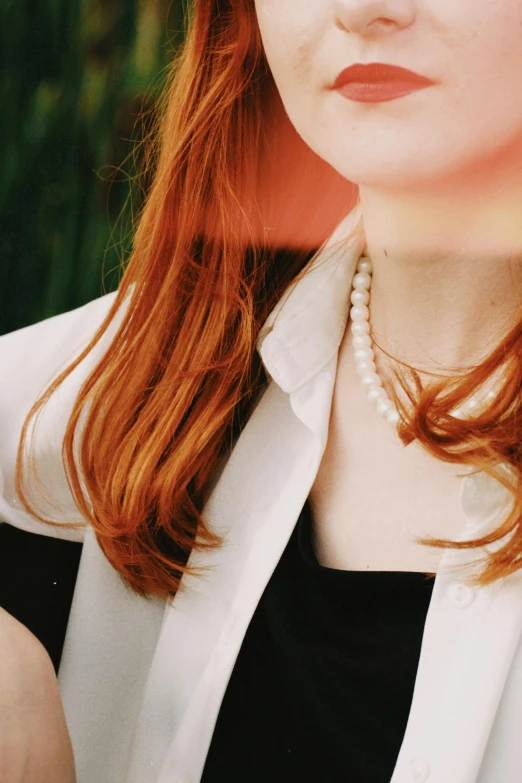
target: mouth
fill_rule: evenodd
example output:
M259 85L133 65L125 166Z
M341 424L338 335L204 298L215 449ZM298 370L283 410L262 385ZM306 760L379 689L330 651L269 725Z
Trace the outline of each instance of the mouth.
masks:
M371 63L366 65L356 64L343 70L337 77L332 87L345 97L358 102L370 103L387 101L402 97L418 90L436 84L431 79L405 68L381 63Z
M340 72L332 86L332 89L340 89L349 84L387 84L391 82L397 82L419 86L429 86L436 82L422 75L408 69L402 67L380 63L370 63L368 64L355 64L347 68Z

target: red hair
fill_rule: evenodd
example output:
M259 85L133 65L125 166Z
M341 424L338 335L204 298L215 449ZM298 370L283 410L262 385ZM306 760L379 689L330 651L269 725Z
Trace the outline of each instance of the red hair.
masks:
M77 507L91 525L108 560L138 594L169 598L176 593L192 547L219 546L220 542L201 516L219 465L231 449L267 379L254 345L261 325L282 294L357 201L357 190L304 144L287 119L263 52L252 0L196 0L184 46L173 61L154 131L147 140L145 166L153 171L152 184L137 225L133 251L111 309L87 347L35 403L24 422L16 466L16 489L26 509L43 522L53 523L38 514L24 493L23 452L29 424L51 395L100 340L127 296L129 304L109 349L85 381L75 401L63 442L63 459ZM419 387L412 417L402 408L406 423L400 432L405 443L415 438L439 459L475 464L491 473L499 457L512 463L520 482L519 396L521 385L521 334L518 326L504 343L512 371L499 397L482 417L470 424L448 417L448 409L462 400L506 358L501 348L457 384L449 396L447 380L440 388L446 396ZM478 581L484 585L517 569L522 550L522 504L520 500L496 537L514 529L510 543L493 555ZM471 542L421 541L435 546L462 547L485 544L492 536ZM82 423L78 465L72 449L80 418Z

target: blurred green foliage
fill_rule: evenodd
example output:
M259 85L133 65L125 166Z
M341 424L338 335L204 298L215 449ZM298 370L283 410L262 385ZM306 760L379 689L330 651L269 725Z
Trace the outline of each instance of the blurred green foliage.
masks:
M0 115L0 334L79 306L117 287L131 244L131 177L141 158L134 142L141 135L137 117L143 109L152 111L171 57L184 38L182 0L2 0L0 11L0 93L2 104ZM132 214L141 207L139 187L132 188Z

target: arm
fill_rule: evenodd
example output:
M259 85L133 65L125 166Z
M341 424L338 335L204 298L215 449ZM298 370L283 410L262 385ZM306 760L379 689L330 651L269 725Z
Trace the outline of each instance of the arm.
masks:
M47 653L38 640L22 625L4 610L0 608L0 780L4 783L75 783L74 757L53 666Z

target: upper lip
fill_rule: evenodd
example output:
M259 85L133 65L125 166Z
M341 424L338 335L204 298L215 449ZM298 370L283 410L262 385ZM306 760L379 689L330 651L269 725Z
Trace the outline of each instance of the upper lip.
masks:
M337 89L350 82L369 83L394 81L395 80L424 84L433 84L433 81L424 76L402 67L381 63L375 63L361 64L357 63L345 69L339 73L333 85L332 89Z

